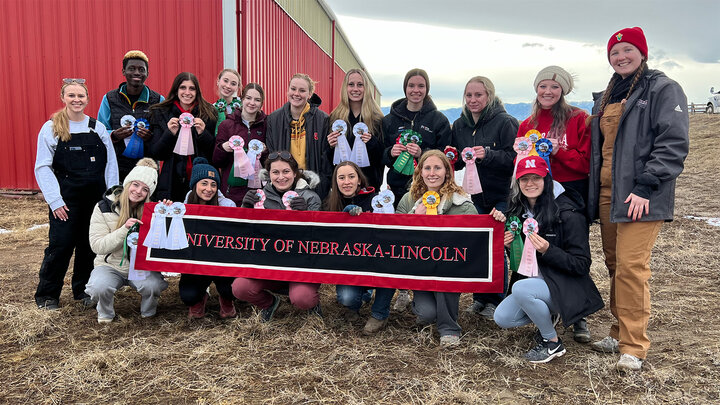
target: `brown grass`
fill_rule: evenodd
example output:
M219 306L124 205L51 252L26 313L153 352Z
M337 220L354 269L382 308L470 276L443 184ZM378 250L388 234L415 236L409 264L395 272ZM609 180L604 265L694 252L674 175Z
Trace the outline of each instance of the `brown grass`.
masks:
M439 350L436 330L416 330L411 313L391 313L389 327L374 338L361 335L362 322L351 326L343 321L331 286L321 287L325 323L309 319L283 302L273 322L261 325L251 307L240 306L241 317L230 321L219 321L216 297L209 302L210 316L198 322L185 321L186 310L177 296L177 278L170 279L170 287L162 296L157 317L145 320L139 318L139 296L133 291L119 291L115 302L119 319L105 327L97 324L95 311L84 311L72 301L68 280L63 292L60 312L35 310L32 299L48 230L25 231L31 225L48 222L44 203L30 199L0 199L0 228L18 230L0 237L0 401L8 403L279 403L425 403L429 404L526 403L580 404L591 403L658 403L691 404L720 403L720 316L719 252L709 247L720 240L720 229L683 216L720 216L712 191L720 188L715 159L711 153L720 133L720 117L696 116L691 117L691 153L678 183L675 221L664 226L653 253L653 315L648 329L653 345L642 373L624 375L614 371L615 356L600 355L573 341L571 332L564 333L568 354L546 365L532 366L520 358L530 345L531 327L501 331L493 323L462 313L460 320L464 333L461 348L449 351ZM601 255L598 226L592 226L593 276L607 301L608 282ZM607 308L589 318L594 338L605 336L612 320ZM469 303L471 297L463 295L462 309Z

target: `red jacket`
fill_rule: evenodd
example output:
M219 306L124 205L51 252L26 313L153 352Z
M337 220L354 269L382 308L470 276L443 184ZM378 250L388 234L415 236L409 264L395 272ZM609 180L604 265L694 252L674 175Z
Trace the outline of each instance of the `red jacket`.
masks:
M578 109L573 112L566 125L565 134L558 137L559 145L557 153L550 156L550 167L553 179L561 183L571 181L587 179L589 175L590 148L591 144L590 128L584 124L588 114L583 110ZM536 129L545 137L550 129L553 121L551 111L542 109L539 114L537 125L533 126L531 121L532 117L529 117L520 124L518 132L518 137L524 136L529 130Z

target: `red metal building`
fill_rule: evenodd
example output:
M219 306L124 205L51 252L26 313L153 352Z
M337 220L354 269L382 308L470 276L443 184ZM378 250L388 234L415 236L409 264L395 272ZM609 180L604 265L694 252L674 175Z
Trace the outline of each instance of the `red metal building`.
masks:
M181 71L190 71L198 76L205 98L212 103L216 100L215 81L217 73L225 67L237 68L243 76L243 83L256 82L265 87L267 98L264 109L268 113L284 104L287 85L291 75L298 72L307 73L317 82L316 92L323 100L322 109L329 113L339 100L339 87L348 69L363 66L335 22L335 17L322 0L295 1L265 0L5 0L0 2L0 13L5 17L0 29L0 48L5 57L0 61L1 71L6 80L0 92L7 123L0 136L0 189L37 190L33 170L39 129L52 113L62 107L59 95L62 78L85 78L90 91L90 103L86 111L87 115L96 116L102 96L125 80L121 73L123 56L130 49L142 49L150 59L147 85L165 96L173 79ZM379 91L374 90L379 102Z

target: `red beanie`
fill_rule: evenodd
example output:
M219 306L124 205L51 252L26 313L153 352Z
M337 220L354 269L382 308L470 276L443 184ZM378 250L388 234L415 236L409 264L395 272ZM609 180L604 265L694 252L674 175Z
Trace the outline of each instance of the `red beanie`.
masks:
M637 47L643 56L648 57L648 48L645 36L643 30L639 27L635 27L631 28L625 28L612 35L609 40L607 46L607 53L609 58L611 48L616 44L622 42L627 42Z

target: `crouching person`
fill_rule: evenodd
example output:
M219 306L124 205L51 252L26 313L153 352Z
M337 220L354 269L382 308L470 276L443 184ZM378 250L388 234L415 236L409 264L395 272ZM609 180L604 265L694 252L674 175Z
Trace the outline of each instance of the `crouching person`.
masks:
M148 201L157 186L158 172L157 166L151 158L145 158L140 160L125 178L122 187L117 187L95 206L90 222L89 239L91 248L97 256L85 292L97 303L98 323L111 323L115 316L114 305L114 293L124 285L129 285L141 294L141 317L147 318L155 315L160 293L168 287L160 272L148 271L144 280L128 280L130 258L125 241L131 227L140 221L143 211L144 203Z

